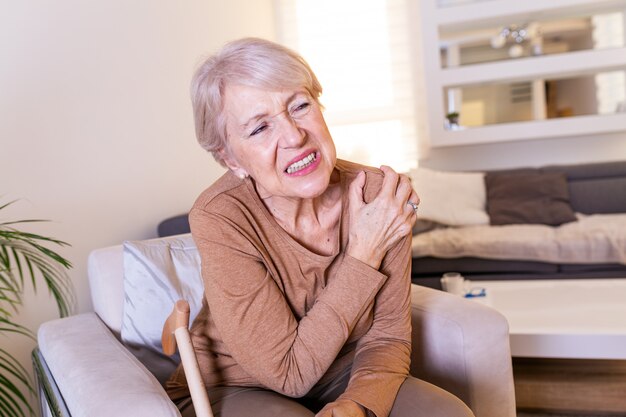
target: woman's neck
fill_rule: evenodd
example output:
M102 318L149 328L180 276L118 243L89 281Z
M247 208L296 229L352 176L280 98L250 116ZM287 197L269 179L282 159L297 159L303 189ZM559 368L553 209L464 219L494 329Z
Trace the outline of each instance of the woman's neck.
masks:
M329 255L337 251L339 224L341 216L342 203L342 192L338 172L335 171L327 188L321 195L311 199L291 198L279 196L268 196L261 199L268 210L277 222L291 237L310 250L323 255Z

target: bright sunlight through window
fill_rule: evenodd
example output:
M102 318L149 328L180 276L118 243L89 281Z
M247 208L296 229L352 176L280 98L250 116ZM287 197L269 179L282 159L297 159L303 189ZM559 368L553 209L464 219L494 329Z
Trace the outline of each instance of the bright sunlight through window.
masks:
M407 172L417 165L417 131L415 124L413 88L405 0L280 0L276 2L278 10L279 41L301 53L315 71L324 89L321 100L326 109L325 117L334 139L339 157L372 166L389 165L401 172Z
M372 2L370 7L359 10L357 1L340 1L332 0L312 1L297 1L298 40L300 52L306 57L325 87L324 100L333 111L346 111L391 105L393 100L391 61L388 31L388 20L385 2L380 1ZM353 21L346 24L346 16L352 16ZM350 49L346 50L346 45L350 45ZM328 13L329 8L334 11Z

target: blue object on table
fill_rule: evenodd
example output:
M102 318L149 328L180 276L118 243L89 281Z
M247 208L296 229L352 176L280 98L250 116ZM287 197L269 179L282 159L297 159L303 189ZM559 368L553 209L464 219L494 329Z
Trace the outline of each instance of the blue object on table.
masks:
M473 288L468 292L466 293L464 297L467 298L485 297L486 296L486 292L485 288Z

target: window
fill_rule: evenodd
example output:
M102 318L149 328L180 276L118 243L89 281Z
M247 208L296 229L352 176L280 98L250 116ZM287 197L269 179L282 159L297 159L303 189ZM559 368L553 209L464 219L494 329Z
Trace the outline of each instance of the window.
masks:
M314 70L324 89L321 100L325 108L325 117L337 147L338 157L372 166L388 164L401 173L417 166L418 154L417 130L415 121L414 88L407 16L406 0L276 0L279 41L302 54Z

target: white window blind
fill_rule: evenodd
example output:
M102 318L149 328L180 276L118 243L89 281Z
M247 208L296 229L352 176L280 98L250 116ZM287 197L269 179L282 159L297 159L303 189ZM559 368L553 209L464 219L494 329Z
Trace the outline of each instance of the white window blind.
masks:
M325 117L337 148L338 157L372 166L389 165L401 173L417 167L418 153L418 143L414 109L415 105L406 0L276 0L277 20L279 42L298 51L309 63L318 77L324 89L321 100L325 108Z

